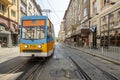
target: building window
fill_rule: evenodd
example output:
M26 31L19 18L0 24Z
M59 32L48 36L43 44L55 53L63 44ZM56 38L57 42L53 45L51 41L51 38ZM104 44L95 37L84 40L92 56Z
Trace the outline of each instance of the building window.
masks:
M109 0L103 0L104 2L104 7L108 2L109 4Z
M101 32L107 30L108 30L108 15L104 16L101 18Z
M15 0L12 0L12 4L15 4Z
M33 9L34 13L34 15L36 15L36 11L34 7Z
M109 32L110 34L110 46L120 46L120 29L116 29L118 30L113 30Z
M81 19L80 18L80 14L78 17L79 22Z
M83 1L85 4L87 0L83 0Z
M93 10L96 14L97 10L97 4L96 0L93 2Z
M32 14L30 10L29 13L30 17Z
M27 0L21 0L26 3L27 3Z
M83 15L84 17L87 16L87 8L85 8L83 12Z
M11 16L15 17L15 11L11 10Z
M4 4L0 3L0 11L5 11L5 8Z
M33 9L32 8L32 5L29 3L29 10Z
M81 5L79 5L79 11L81 9Z

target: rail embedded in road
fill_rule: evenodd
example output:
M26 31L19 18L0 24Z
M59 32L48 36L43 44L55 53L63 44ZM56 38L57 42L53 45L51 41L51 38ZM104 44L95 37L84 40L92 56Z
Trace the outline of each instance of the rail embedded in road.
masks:
M38 72L39 74L41 70L45 64L49 61L50 57L45 59L43 58L40 60L39 61L36 57L34 61L33 59L30 63L36 64L34 65L33 66L33 67L26 72L24 72L26 73L22 75L16 80L38 80L36 79L37 77L38 75L39 77Z
M69 57L74 64L75 64L78 69L79 74L81 75L82 80L93 80L88 76L90 75L87 75L85 71L81 68L73 58L69 56Z

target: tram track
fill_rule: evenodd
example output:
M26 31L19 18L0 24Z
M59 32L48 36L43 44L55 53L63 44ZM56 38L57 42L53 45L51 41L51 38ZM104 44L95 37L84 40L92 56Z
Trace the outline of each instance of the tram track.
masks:
M99 70L110 80L120 80L108 72L102 69L89 61L85 59L83 60L85 60L90 64L97 68Z
M82 79L83 80L92 80L89 76L77 63L73 58L69 56L69 58L75 65L78 69L78 72Z
M16 72L26 65L28 62L29 61L23 61L25 62L20 62L19 65L17 64L11 68L12 69L7 72L8 73L2 74L0 76L0 80L9 80L11 78L12 74Z
M96 65L85 59L84 60L86 61L97 69L102 72L102 73L106 79L104 80L119 80L117 77L106 71L102 69ZM85 72L78 64L73 58L69 56L69 58L75 65L78 69L78 73L77 74L79 73L80 77L81 75L82 80L92 80L89 76L89 75L85 73Z
M36 80L36 78L38 75L38 74L46 63L47 63L49 59L48 57L45 61L45 59L41 60L36 61L38 62L34 61L35 63L35 65L21 76L22 77L20 77L16 80Z
M119 78L116 78L118 77L113 74L105 70L94 64L88 60L87 60L82 57L79 57L85 60L83 61L85 61L93 66L100 71L101 71L103 75L106 79L104 80L108 79L106 80L119 80ZM74 61L76 60L74 60L70 57L69 57L76 66L78 66L78 67L79 69L79 65L77 64L78 63ZM67 46L70 48L72 47ZM71 48L74 49L76 48ZM78 50L77 48L76 50ZM83 50L82 52L84 52ZM81 50L80 49L80 51L81 51ZM86 52L85 51L85 53L86 53ZM78 53L77 52L77 54L78 54ZM80 75L81 75L81 74L80 73ZM86 79L85 78L85 80L86 80Z
M40 64L33 65L35 66L30 70L27 72L27 74L22 77L21 80L34 80L34 76L36 72L42 68L42 65L40 61Z

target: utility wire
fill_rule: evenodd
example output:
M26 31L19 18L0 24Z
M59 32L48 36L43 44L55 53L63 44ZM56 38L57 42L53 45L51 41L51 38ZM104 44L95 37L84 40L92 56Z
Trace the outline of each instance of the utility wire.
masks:
M48 4L51 8L53 13L54 13L59 21L60 21L60 19L57 14L56 12L65 12L62 10L58 11L56 10L55 12L55 10L50 3L49 0L46 0ZM40 1L41 0L37 0L40 4L41 2L42 8L43 10L44 6L42 0ZM51 16L49 12L48 16L50 20L51 18ZM55 25L57 25L56 23ZM44 11L44 13L45 13L45 12Z
M44 5L42 1L43 0L39 1L41 0L37 0L40 4L41 2L42 7L44 7Z
M49 1L50 0L47 0L47 1L49 5L53 10L54 13L60 22L60 19L54 9L51 5Z
M40 4L41 2L42 7L40 8L42 8L43 12L42 10L43 15L45 15L49 17L51 20L50 13L50 11L48 15L47 11L43 11L46 10L48 9L43 9L45 7L42 0L40 1L41 0L37 0Z

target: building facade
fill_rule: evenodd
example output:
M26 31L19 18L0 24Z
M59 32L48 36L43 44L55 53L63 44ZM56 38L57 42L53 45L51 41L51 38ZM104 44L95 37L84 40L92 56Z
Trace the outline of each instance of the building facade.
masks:
M40 5L37 4L36 0L19 0L19 24L21 24L21 17L24 16L37 16L42 15L42 14L41 10L42 12Z
M16 45L18 40L17 41L18 35L18 14L17 16L18 12L17 9L18 11L18 2L17 1L19 0L1 0L0 3L0 38L1 46L4 47L10 47L14 45Z
M120 23L119 21L120 19L120 1L118 0L91 0L91 13L90 28L91 34L90 32L89 40L90 44L88 45L95 47L114 47L112 46L116 47L120 46L120 25L119 27Z
M86 46L86 48L89 44L89 26L90 22L89 24L90 19L89 21L90 17L90 0L70 0L70 2L65 14L63 19L65 20L65 32L67 32L66 34L66 38L68 42L73 43L73 45L80 46Z
M80 41L77 43L80 43L80 46L87 47L89 46L89 33L90 19L90 0L80 0L80 5L79 3L80 7L80 11L79 24L77 26L77 34L79 34L78 40Z
M120 0L70 0L69 6L68 7L66 11L63 19L65 20L65 27L66 41L71 42L69 43L74 44L78 46L91 47L91 48L106 47L116 47L120 46L120 28L119 24L120 12Z
M58 36L60 42L64 42L65 40L65 32L64 21L62 21L60 26L60 30Z
M11 47L18 44L20 42L18 41L19 35L19 26L21 23L21 17L24 16L30 16L28 15L33 16L42 15L41 9L39 5L37 4L35 0L0 0L0 41L1 47Z

